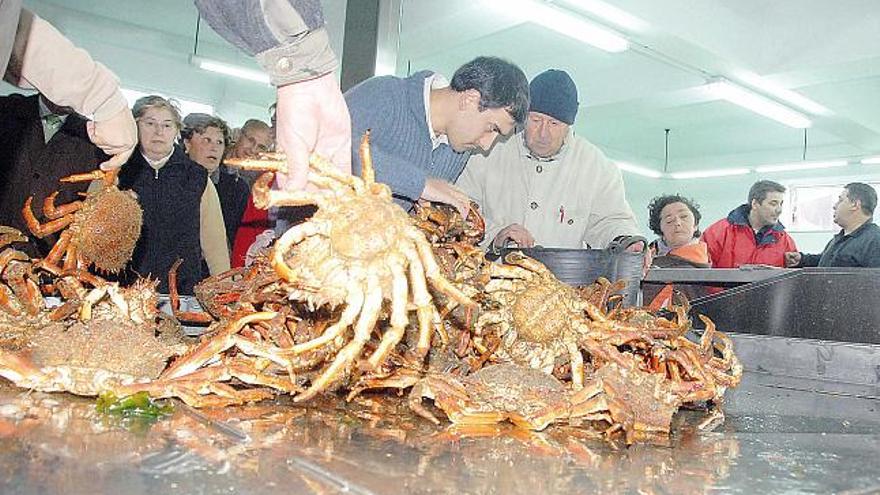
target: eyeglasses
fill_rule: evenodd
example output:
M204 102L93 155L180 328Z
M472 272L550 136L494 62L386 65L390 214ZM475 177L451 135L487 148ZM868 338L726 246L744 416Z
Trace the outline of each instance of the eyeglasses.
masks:
M145 128L154 131L159 131L163 132L171 130L176 130L176 126L172 120L161 121L161 122L154 119L140 119L138 122L144 125Z

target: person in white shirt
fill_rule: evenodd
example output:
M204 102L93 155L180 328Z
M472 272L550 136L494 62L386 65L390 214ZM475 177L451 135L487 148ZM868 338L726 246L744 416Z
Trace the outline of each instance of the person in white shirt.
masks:
M550 69L536 76L530 83L530 107L523 132L517 133L505 142L498 142L488 155L472 155L456 184L478 204L486 222L486 239L483 247L500 248L511 242L520 247L605 248L617 237L641 234L633 213L625 198L622 176L616 165L605 156L601 150L571 129L578 111L577 87L565 71ZM636 243L630 249L637 252L645 248L644 243Z

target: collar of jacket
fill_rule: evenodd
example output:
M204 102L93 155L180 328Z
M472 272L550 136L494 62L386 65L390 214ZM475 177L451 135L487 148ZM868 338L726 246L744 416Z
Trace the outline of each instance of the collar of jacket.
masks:
M20 106L15 106L21 111L11 117L17 118L26 123L39 122L41 118L40 109L39 94L25 96L17 94L13 94L6 97L18 101L25 102ZM70 113L59 128L58 132L81 138L89 139L86 127L86 119L75 113Z
M763 245L776 243L784 230L784 225L778 221L774 224L769 226L764 226L755 233L755 240L758 245ZM745 227L751 230L752 228L749 222L750 205L746 204L742 204L730 212L727 217L728 222L734 225Z
M869 226L874 224L873 220L874 219L870 218L849 234L845 234L844 229L841 229L835 236L835 238L851 237L852 238L859 236L869 228Z
M558 152L554 155L549 157L539 157L532 155L525 142L525 132L523 129L510 139L517 139L521 157L533 161L547 163L551 163L563 160L569 148L568 144L574 137L573 131L570 127Z

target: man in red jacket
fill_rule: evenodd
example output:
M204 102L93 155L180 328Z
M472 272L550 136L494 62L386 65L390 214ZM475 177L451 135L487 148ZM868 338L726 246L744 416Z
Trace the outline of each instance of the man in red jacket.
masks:
M784 253L796 250L795 243L778 219L782 209L785 187L773 181L762 180L755 183L749 190L748 203L740 206L730 212L727 217L716 222L704 231L702 238L707 245L713 268L733 268L749 264L759 264L785 267Z

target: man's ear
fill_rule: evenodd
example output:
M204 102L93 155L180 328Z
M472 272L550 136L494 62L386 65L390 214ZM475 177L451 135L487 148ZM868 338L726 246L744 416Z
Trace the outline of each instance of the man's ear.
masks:
M862 204L861 200L857 200L859 199L852 201L852 203L854 206L854 210L857 211L862 211Z
M478 109L481 98L481 95L479 91L475 89L468 89L460 93L459 102L459 109L461 110Z

